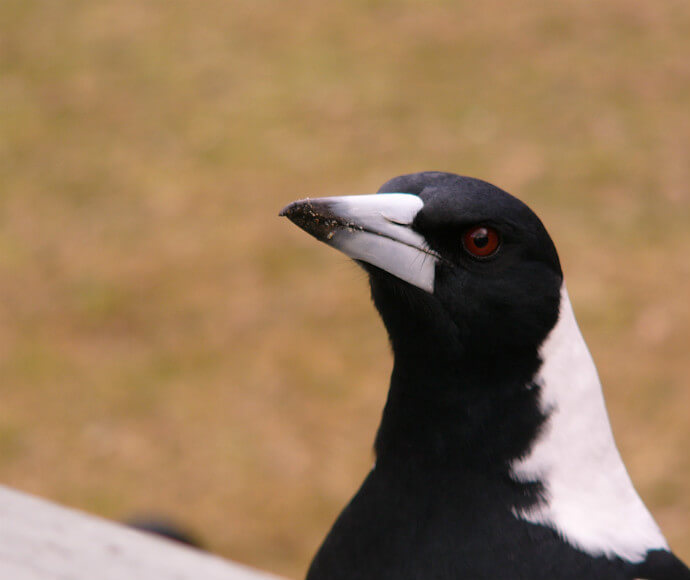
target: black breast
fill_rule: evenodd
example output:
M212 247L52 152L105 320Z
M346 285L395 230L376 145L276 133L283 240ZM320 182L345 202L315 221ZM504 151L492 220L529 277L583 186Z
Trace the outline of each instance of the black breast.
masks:
M340 516L315 557L306 580L366 580L370 579L421 580L497 579L562 580L621 580L635 578L631 565L617 558L593 557L570 546L549 528L524 521L513 514L513 506L524 501L533 491L507 478L492 480L484 474L436 472L419 473L416 477L402 479L396 474L377 467L369 475L356 495Z

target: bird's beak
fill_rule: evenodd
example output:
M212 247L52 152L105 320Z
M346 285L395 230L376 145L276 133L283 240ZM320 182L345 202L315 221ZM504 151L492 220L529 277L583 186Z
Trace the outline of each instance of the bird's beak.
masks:
M352 258L377 267L401 279L430 293L434 292L435 266L440 256L429 248L423 236L411 229L412 222L424 203L418 196L411 194L390 193L310 199L295 201L284 208L279 215L287 217L298 226L321 241L341 251Z

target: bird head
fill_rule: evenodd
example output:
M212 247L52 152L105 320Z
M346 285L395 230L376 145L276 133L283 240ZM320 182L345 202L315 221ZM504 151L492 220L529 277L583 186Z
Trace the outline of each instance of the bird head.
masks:
M300 200L288 205L281 213L307 232L356 260L369 274L373 298L388 330L396 357L417 358L430 349L435 357L442 356L459 365L489 372L499 363L510 364L510 359L523 360L525 351L534 352L556 322L559 310L562 273L554 245L538 217L517 198L484 181L442 172L423 172L394 178L385 183L376 194Z

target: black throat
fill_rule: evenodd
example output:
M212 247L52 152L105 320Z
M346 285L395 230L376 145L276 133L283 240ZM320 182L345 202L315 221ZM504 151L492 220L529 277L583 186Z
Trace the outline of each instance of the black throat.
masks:
M382 272L372 277L372 296L388 331L394 355L394 364L388 397L376 439L377 468L392 468L399 472L454 473L465 478L470 471L504 479L509 477L510 463L528 452L546 418L539 406L540 387L533 382L540 364L537 347L510 350L476 335L473 329L460 326L452 320L440 302L424 291L405 285Z

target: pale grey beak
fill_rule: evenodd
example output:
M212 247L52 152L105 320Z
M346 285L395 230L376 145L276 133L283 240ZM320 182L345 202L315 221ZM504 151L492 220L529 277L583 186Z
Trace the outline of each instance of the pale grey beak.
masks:
M435 268L440 256L429 248L423 236L411 229L415 217L423 206L423 202L418 196L411 194L392 193L309 199L294 202L285 207L279 214L287 217L301 228L321 241L336 248L355 260L362 261L382 269L399 278L430 293L434 291Z

